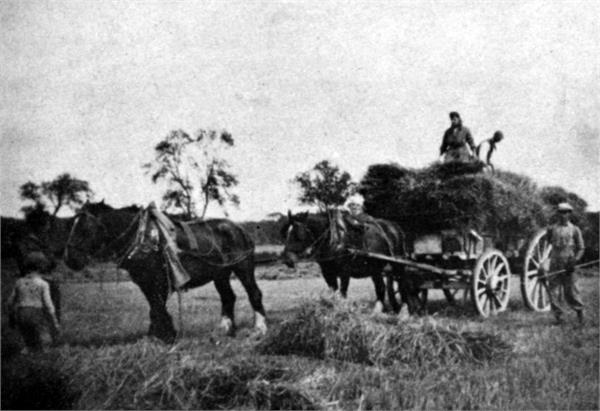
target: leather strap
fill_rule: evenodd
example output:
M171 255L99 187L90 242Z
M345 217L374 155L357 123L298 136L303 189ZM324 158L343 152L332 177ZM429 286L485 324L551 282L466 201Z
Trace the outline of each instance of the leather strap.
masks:
M198 243L196 238L195 235L191 229L189 224L186 222L181 221L179 222L188 240L188 245L189 243L190 250L194 251L199 249Z

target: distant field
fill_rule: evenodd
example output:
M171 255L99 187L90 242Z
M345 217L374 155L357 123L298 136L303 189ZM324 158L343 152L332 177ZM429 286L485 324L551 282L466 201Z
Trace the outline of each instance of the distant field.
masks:
M448 308L440 291L431 293L430 315L437 325L457 327L462 330L478 330L500 335L514 346L510 357L505 363L421 370L417 367L384 369L356 364L297 357L259 356L253 348L258 338L251 332L252 314L247 297L239 282L235 281L237 336L233 338L224 337L215 329L220 319L220 300L213 285L183 293L182 334L176 346L168 347L155 340L143 337L149 325L147 305L137 287L130 282L68 283L63 284L63 344L36 358L38 364L50 363L66 375L64 384L74 392L70 407L91 409L142 407L191 408L213 403L197 402L205 380L200 378L201 370L249 361L285 368L288 372L279 383L302 391L319 407L332 409L381 408L418 408L551 409L598 409L599 326L598 315L598 274L590 270L581 283L588 315L585 327L553 326L550 313L531 313L523 307L517 281L513 281L509 312L484 320L472 315L470 307ZM328 291L314 264L301 266L305 277L280 281L259 281L271 327L292 317L306 301L313 300ZM371 280L351 280L349 299L363 305L372 305L374 293ZM24 359L3 359L3 374L14 372ZM261 276L275 276L286 271L281 265L263 267ZM178 328L178 310L176 298L171 298L168 306ZM269 407L256 396L246 407ZM189 380L191 369L198 370L197 380ZM3 337L11 336L3 321ZM257 376L251 384L262 384Z

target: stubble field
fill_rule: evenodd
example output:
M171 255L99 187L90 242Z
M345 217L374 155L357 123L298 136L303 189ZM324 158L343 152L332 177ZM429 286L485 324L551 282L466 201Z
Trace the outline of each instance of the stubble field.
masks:
M554 326L550 313L533 313L526 310L521 301L517 278L513 276L510 310L493 318L481 319L475 316L469 306L449 307L437 291L430 294L430 316L399 320L385 314L372 318L384 326L417 329L423 325L495 334L511 345L510 354L504 358L480 363L425 364L409 360L384 366L291 355L270 355L256 349L262 338L252 331L252 312L246 295L238 281L231 281L237 297L236 312L237 336L223 336L217 328L220 318L220 300L213 285L183 293L180 325L177 298L171 297L168 306L180 335L176 344L168 345L144 336L149 324L147 305L140 291L132 282L63 283L63 331L60 344L45 353L27 356L7 354L16 348L3 344L2 406L31 400L31 389L36 390L43 406L89 409L144 408L247 408L404 409L598 409L599 324L598 319L598 274L590 269L580 282L587 308L586 324L582 327L574 325ZM328 292L315 264L304 264L300 266L301 279L279 266L261 267L257 273L271 330L291 317ZM373 304L374 294L371 280L351 280L348 299L353 307L367 312ZM14 336L3 321L3 337Z

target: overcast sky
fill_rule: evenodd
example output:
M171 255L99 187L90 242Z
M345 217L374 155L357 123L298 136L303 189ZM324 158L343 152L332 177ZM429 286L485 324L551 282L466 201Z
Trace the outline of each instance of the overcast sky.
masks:
M234 220L261 218L271 212L297 207L296 194L290 181L295 174L328 157L359 180L370 164L393 161L409 167L426 166L437 158L442 133L449 126L448 111L459 111L478 142L500 128L506 136L494 158L496 166L529 175L542 185L562 185L587 199L591 209L600 209L598 168L600 139L600 1L491 2L326 2L205 2L1 1L1 191L0 210L3 215L17 215L21 204L17 188L27 180L43 181L66 171L90 182L98 198L116 206L160 200L160 188L152 185L140 166L153 157L153 146L172 129L224 128L232 133L237 145L228 156L239 179L240 209L229 209ZM209 214L220 215L214 207Z

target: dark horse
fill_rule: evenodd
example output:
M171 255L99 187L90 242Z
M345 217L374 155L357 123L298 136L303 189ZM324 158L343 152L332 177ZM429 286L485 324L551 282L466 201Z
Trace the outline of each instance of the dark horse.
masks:
M149 212L135 207L115 209L103 203L85 204L77 215L65 251L65 261L69 267L79 270L89 263L92 258L106 259L118 257L120 267L128 271L133 282L137 284L145 296L150 306L150 334L169 342L173 341L176 335L172 320L166 308L166 302L173 290L172 279L168 271L163 247L164 241L154 220L141 218L141 214ZM190 241L180 225L176 224L176 242L181 252L179 256L181 263L191 278L182 289L196 288L213 281L221 298L222 304L222 326L229 335L235 332L234 313L235 295L230 284L230 276L232 272L239 278L247 293L255 315L255 327L262 333L266 332L265 313L262 302L262 294L256 283L254 273L254 245L252 240L241 227L226 219L188 222L188 225L197 243L196 251L190 251ZM148 221L142 227L140 221Z
M403 278L401 266L389 264L379 260L356 255L350 252L348 248L357 248L390 256L405 256L404 234L398 225L388 220L370 218L358 227L349 226L347 216L339 213L319 214L302 213L293 215L288 211L288 221L281 231L285 241L283 256L283 262L289 267L294 267L301 256L313 258L320 266L324 279L331 290L338 291L338 277L341 296L346 298L350 278L362 278L371 277L374 284L377 301L375 311L382 311L385 306L386 285L383 278L386 274L388 295L392 307L396 312L400 308L394 295L393 278Z

